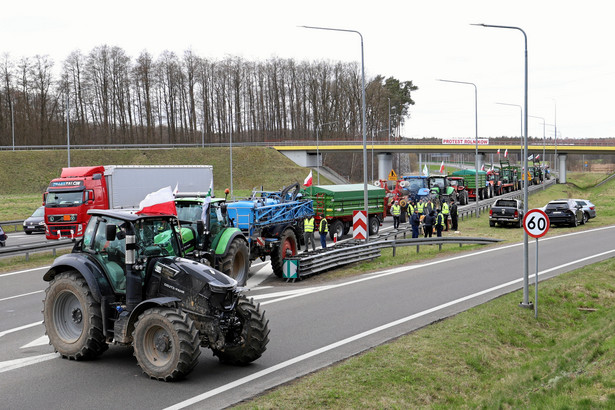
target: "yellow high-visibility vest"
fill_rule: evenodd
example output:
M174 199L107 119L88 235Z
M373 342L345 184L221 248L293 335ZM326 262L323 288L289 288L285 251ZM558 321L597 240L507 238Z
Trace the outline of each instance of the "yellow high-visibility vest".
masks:
M308 233L310 232L314 232L314 222L315 222L313 217L309 217L311 218L306 218L304 221L304 232Z
M397 204L398 205L393 205L391 208L391 214L394 216L399 216L401 213L401 207Z
M319 227L319 232L324 233L328 233L328 224L327 220L323 218L324 219L321 219Z
M445 201L442 206L442 214L444 215L448 215L449 213L449 206Z

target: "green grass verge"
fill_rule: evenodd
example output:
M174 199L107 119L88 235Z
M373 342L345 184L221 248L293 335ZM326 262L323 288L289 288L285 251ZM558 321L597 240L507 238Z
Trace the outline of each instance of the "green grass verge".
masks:
M324 370L294 381L238 407L254 409L301 408L504 408L615 408L615 337L612 330L615 319L615 258L540 283L539 318L534 318L533 311L519 308L517 303L522 297L522 291L512 293L410 334Z

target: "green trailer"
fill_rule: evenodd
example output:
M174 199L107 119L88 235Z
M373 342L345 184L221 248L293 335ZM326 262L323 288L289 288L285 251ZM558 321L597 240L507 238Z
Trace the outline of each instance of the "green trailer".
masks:
M320 185L307 188L302 192L303 196L313 200L314 213L317 226L322 218L326 218L329 225L329 233L332 240L336 234L338 239L349 233L353 222L353 212L365 209L363 184L344 184L340 185ZM377 234L385 215L386 190L368 184L368 226L370 235Z
M451 176L459 177L463 177L465 181L466 185L466 189L468 193L468 197L477 200L481 200L487 198L486 194L487 190L486 186L487 184L487 172L483 171L478 171L478 184L476 184L476 175L477 171L473 169L466 169L453 172Z

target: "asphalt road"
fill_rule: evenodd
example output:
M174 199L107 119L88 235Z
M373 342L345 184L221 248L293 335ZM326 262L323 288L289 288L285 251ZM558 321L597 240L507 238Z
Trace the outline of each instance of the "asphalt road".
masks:
M150 380L142 374L129 348L113 346L97 360L82 362L63 360L56 355L44 335L41 311L46 285L41 279L45 268L0 274L0 389L3 399L0 408L90 409L130 407L136 409L181 408L223 408L285 382L343 359L428 324L522 287L523 245L519 243L469 252L424 263L391 269L324 284L308 280L295 283L275 282L275 286L256 286L247 293L260 303L270 322L270 342L264 356L249 366L237 367L220 364L208 350L203 350L199 364L185 381L166 383ZM539 278L543 280L558 274L611 257L615 254L614 227L591 229L591 221L586 230L540 240ZM529 240L530 275L534 273L534 240ZM255 278L268 269L267 264L254 264Z

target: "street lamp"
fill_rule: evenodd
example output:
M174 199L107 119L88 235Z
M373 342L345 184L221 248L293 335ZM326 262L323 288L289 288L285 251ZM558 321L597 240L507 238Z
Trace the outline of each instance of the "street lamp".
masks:
M478 191L479 187L478 168L478 128L477 105L477 87L474 83L468 82L439 79L438 81L453 83L471 85L474 87L475 93L475 155L475 173L476 205L476 217L479 218L479 198Z
M361 44L361 59L362 81L362 127L363 149L363 168L364 190L364 210L367 218L368 216L368 197L367 174L367 168L366 127L366 103L364 57L363 36L359 31L353 30L333 28L312 26L305 26L300 26L301 28L311 29L332 31L347 32L354 33L359 35ZM369 228L366 231L366 243L369 238Z
M483 24L471 24L473 25L491 28L511 29L520 31L524 37L524 56L525 60L524 69L524 74L525 78L524 83L524 104L525 108L524 113L525 117L524 126L524 160L525 170L528 170L528 142L527 138L528 130L527 118L528 114L528 63L527 36L525 31L518 27L510 26L491 25ZM529 272L528 243L528 234L524 231L524 278L523 301L520 306L529 308L533 306L529 302ZM524 185L523 199L524 205L524 214L527 214L528 206L528 185L526 182Z
M542 120L543 124L543 149L542 160L545 161L545 153L546 137L546 133L545 129L546 125L545 119L543 117L533 116L530 115L529 117L538 119ZM546 189L545 184L542 184L542 187L544 191ZM543 168L542 173L543 171L543 178L544 176L544 167L541 168Z
M557 113L557 105L555 100L553 98L554 106L554 133L555 139L554 160L554 170L557 175L557 168L558 170L557 163Z
M496 102L496 104L502 105L513 106L518 107L520 110L520 120L521 118L520 125L521 147L521 155L523 155L523 108L521 105L506 103L500 102Z
M12 150L15 151L15 142L14 123L14 111L13 104L12 100L10 100L11 116L11 120L12 138Z
M69 94L67 91L66 102L66 112L67 132L67 142L68 162L68 166L70 169L71 164L70 157L70 125L69 104Z
M320 178L320 174L319 167L320 169L319 144L319 139L318 135L319 131L319 128L322 129L322 126L334 124L337 124L337 121L333 122L330 122L321 124L316 126L316 133L317 151L317 155L316 159L317 165L317 185L320 185L319 176Z

